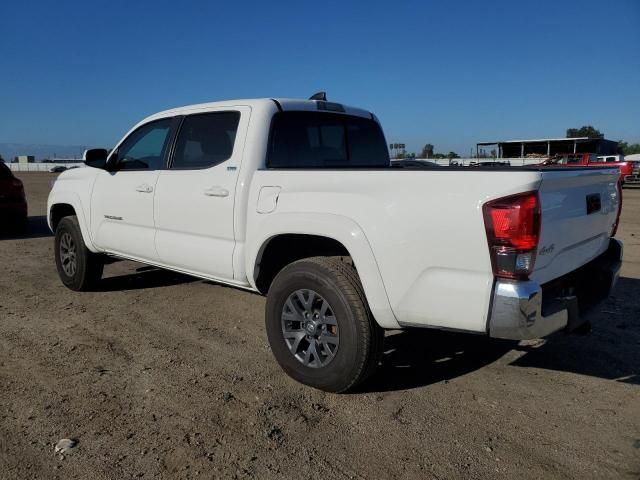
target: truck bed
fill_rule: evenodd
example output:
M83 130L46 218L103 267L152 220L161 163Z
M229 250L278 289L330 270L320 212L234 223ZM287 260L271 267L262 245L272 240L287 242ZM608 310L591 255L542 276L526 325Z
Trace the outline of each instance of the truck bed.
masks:
M371 249L393 312L400 325L421 325L481 332L486 331L489 303L494 282L481 206L490 200L524 192L539 191L542 205L542 222L540 248L545 248L545 255L540 255L532 276L542 284L585 264L604 251L617 213L617 169L607 169L527 166L503 168L436 167L428 168L298 169L262 169L254 174L248 206L247 238L260 244L260 232L270 232L286 215L309 216L325 215L327 236L332 228L331 223L354 222L353 235L364 236ZM278 191L273 212L266 214L257 212L263 187ZM602 206L596 215L586 215L586 194L600 194ZM375 314L376 302L368 299Z

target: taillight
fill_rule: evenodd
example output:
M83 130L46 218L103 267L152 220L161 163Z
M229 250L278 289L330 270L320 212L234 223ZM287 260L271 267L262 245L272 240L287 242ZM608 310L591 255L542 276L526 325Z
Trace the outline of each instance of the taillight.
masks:
M539 198L537 192L528 192L497 199L483 204L483 215L494 275L499 277L515 279L526 279L533 270L539 238L541 218L541 211Z
M623 200L622 193L621 182L618 182L617 185L618 202L618 206L616 218L615 222L613 225L611 233L611 237L614 237L617 232L618 226L621 213Z

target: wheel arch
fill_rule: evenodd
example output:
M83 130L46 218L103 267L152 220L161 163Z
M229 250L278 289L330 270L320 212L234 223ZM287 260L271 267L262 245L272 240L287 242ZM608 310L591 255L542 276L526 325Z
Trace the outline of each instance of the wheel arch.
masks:
M249 230L248 238L256 239L247 245L246 255L247 277L252 286L262 293L266 293L270 282L279 270L293 261L312 256L349 256L358 272L369 307L378 324L384 328L400 328L391 308L384 284L373 252L363 231L355 222L345 217L328 214L275 214L269 216L269 222L261 222L260 228L264 228L259 235L253 235Z
M350 253L342 243L330 237L310 234L284 233L273 236L266 240L259 251L254 268L254 282L260 293L266 294L273 280L279 271L286 266L298 260L315 256L329 256L350 257Z
M49 216L49 223L50 229L54 232L62 219L67 216L72 216L77 215L75 209L71 204L65 203L56 203L51 206Z
M48 205L47 218L49 228L55 234L56 227L64 217L74 215L77 217L80 228L85 244L89 250L95 253L99 251L93 243L84 210L80 206L80 202L76 195L66 191L63 195L59 194L49 199Z

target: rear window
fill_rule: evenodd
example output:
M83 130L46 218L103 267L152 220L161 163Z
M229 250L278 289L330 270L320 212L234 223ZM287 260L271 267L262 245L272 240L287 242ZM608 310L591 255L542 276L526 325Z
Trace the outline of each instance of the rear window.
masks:
M367 118L322 112L280 112L273 117L266 165L270 168L359 168L366 167L373 168L388 167L390 163L389 156L383 132L377 122Z

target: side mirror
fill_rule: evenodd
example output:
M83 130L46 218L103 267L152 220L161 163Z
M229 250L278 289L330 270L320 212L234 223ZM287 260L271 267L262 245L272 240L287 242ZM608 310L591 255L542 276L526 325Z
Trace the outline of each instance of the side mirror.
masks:
M83 158L84 162L87 166L101 169L105 169L108 153L107 149L90 149L84 151Z

